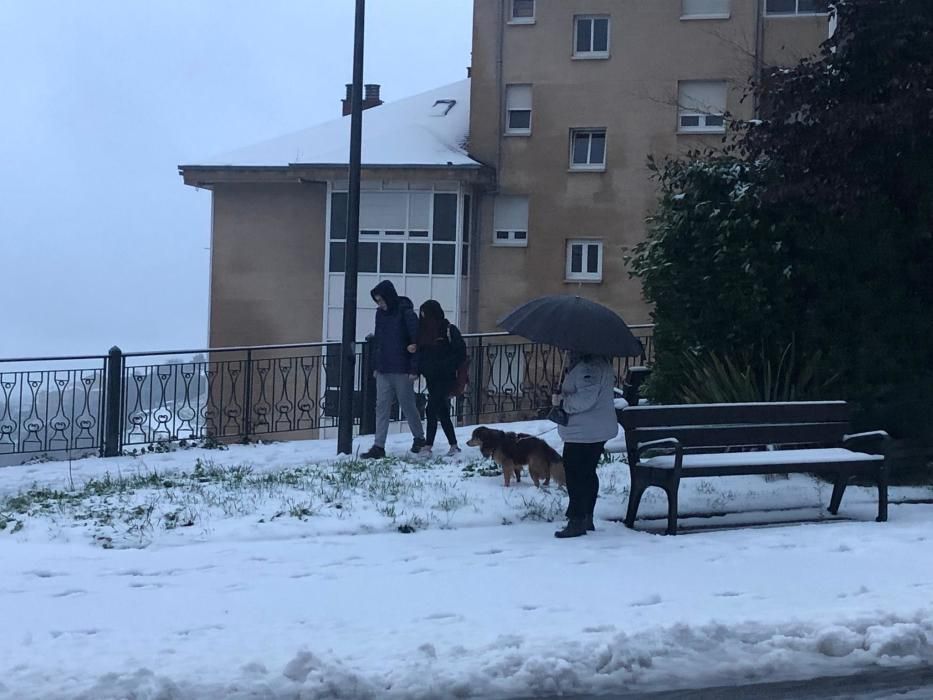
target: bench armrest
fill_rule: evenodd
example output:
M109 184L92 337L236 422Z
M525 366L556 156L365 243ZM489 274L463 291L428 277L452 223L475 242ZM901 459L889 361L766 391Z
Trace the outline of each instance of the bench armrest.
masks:
M889 434L883 430L878 430L874 431L871 431L847 435L843 435L843 444L855 440L871 439L871 438L887 440L891 439Z
M674 478L679 478L682 467L683 457L683 448L681 443L677 438L669 437L641 443L637 444L636 455L639 462L643 452L648 449L671 448L675 450L674 472L673 470Z
M675 438L671 437L638 443L637 450L639 455L646 449L660 448L665 446L673 448L676 450L681 450L681 442Z
M842 446L853 451L861 452L886 454L891 437L885 430L877 430L843 436Z

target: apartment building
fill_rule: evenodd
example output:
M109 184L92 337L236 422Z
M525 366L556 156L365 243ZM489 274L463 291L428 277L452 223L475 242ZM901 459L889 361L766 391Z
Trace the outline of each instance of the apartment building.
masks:
M373 323L369 291L380 278L388 278L417 304L428 298L439 299L448 316L469 332L494 331L498 319L513 307L543 293L583 294L617 309L630 324L650 320L638 283L628 277L623 258L645 235L645 219L655 204L655 190L645 160L721 143L728 115L752 116L754 104L740 100L748 80L765 66L791 64L814 51L829 32L826 0L474 0L472 77L416 96L383 104L379 86L367 85L364 111L358 337L363 338ZM213 347L340 340L343 297L349 116L179 169L186 184L212 191L210 343Z
M509 308L539 294L574 292L612 306L630 323L646 322L650 316L637 280L629 279L623 259L646 234L645 219L656 203L656 188L646 164L649 154L659 158L693 149L722 146L727 116L753 117L753 99L742 99L750 78L767 66L791 65L814 52L829 32L826 0L475 0L469 150L473 158L495 169L495 188L479 198L477 247L471 283L471 322L476 329L490 329Z

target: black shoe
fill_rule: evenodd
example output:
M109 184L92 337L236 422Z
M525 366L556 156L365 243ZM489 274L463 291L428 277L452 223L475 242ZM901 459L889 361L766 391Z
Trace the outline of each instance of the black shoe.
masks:
M359 458L366 459L383 459L386 455L384 448L377 445L373 445L368 451L361 454Z
M583 536L587 532L584 518L574 518L569 520L563 529L555 532L554 535L557 538L567 538Z
M588 532L592 532L596 530L594 523L592 514L584 518L584 522L585 528Z
M426 446L426 441L422 438L414 438L412 446L410 451L414 454L420 454Z

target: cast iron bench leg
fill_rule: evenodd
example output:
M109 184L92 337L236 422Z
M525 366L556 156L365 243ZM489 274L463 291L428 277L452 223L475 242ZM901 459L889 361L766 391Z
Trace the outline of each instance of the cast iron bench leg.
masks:
M665 490L666 490L668 498L668 516L667 535L677 535L677 529L678 503L679 479L675 480L672 479Z
M624 523L627 527L633 529L640 501L644 492L648 485L646 480L633 474L631 486L628 501L627 514Z
M878 486L879 508L877 522L883 522L887 521L888 515L888 478L887 465L883 462L879 468L877 482Z
M841 471L836 475L830 504L828 509L831 514L836 515L840 506L843 495L849 479L849 474Z

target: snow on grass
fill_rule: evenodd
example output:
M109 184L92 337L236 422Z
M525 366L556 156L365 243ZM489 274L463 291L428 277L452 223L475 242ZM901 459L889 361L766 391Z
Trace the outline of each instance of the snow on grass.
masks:
M627 466L617 458L600 466L601 490L596 533L568 542L551 537L567 501L562 488L536 489L528 479L506 490L500 475L471 448L454 460L413 460L402 435L390 441L391 459L375 463L335 457L333 441L299 442L29 465L0 469L0 618L4 624L0 653L0 698L377 698L508 697L639 691L801 678L882 666L910 666L933 661L933 557L928 556L933 505L896 505L906 499L930 499L930 489L893 489L890 522L875 523L875 490L849 487L838 518L825 513L831 488L809 477L691 479L681 489L682 526L705 527L759 521L773 526L698 532L671 538L631 530L609 519L623 516L628 488ZM667 506L662 492L648 490L639 528L662 529ZM548 429L546 422L511 426L533 434ZM542 437L561 447L553 431Z

